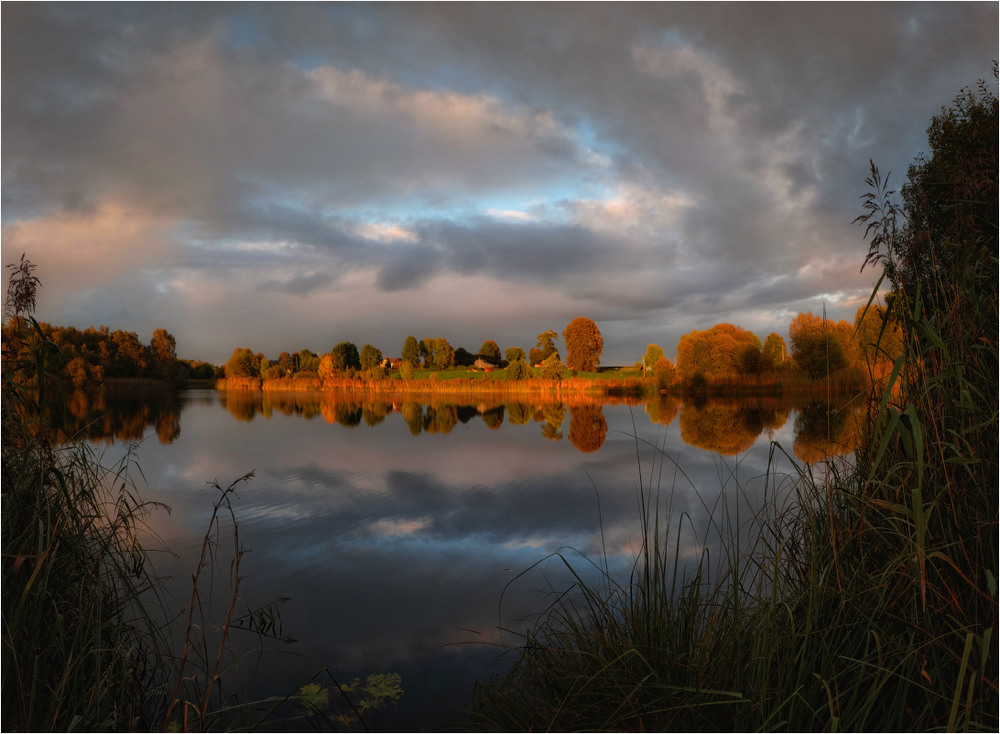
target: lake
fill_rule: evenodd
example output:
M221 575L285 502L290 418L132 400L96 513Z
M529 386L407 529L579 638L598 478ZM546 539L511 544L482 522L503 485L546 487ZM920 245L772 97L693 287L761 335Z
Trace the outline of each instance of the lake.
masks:
M150 517L157 544L172 552L154 552L154 563L173 595L166 612L178 618L186 614L192 574L218 491L208 484L216 479L223 487L253 470L255 477L239 486L232 504L244 553L239 565L241 611L280 599L280 629L263 642L267 652L240 661L241 679L249 696L284 695L322 671L316 682L329 687L328 670L340 684L375 673L399 673L404 693L400 700L365 717L374 730L425 730L446 728L470 701L475 681L503 672L508 661L498 643L512 643L570 578L561 556L590 579L604 566L614 579L626 580L640 542L640 497L656 494L671 528L679 528L681 563L693 563L706 552L717 566L719 538L746 532L747 520L767 502L782 502L795 474L792 460L813 462L851 448L856 407L807 399L710 400L695 404L660 396L647 403L640 399L471 400L439 394L397 396L362 393L223 392L190 389L176 394L73 394L61 415L64 439L87 435L111 466L138 440L131 476L144 497L171 507ZM222 618L232 553L230 525L224 524L217 545L212 609L206 609L206 629ZM236 645L252 648L259 638L251 632L235 631Z

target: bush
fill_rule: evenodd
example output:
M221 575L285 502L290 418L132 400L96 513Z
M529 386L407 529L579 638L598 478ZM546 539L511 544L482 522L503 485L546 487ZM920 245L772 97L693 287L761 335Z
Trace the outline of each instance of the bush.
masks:
M565 369L564 366L556 354L554 354L542 362L541 367L540 375L543 379L556 380L561 380Z
M522 379L526 379L530 377L530 372L528 364L522 359L510 362L507 367L505 373L505 380L510 381L514 381Z

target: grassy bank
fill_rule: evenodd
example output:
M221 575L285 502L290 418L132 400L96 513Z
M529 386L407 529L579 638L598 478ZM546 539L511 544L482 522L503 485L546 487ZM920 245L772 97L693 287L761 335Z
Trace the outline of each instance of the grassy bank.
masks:
M401 379L397 372L378 380L366 379L360 376L325 378L307 375L270 379L251 377L220 378L213 383L218 390L258 390L274 392L344 391L367 392L378 394L421 394L452 393L483 396L573 394L587 394L611 398L632 395L637 397L660 392L662 388L653 377L643 377L639 371L605 372L579 372L566 370L560 379L549 379L539 376L537 368L530 368L533 372L528 379L507 380L506 371L476 372L462 369L448 370L415 370L411 379ZM872 382L868 375L862 376L855 370L845 370L836 374L832 380L813 380L801 372L791 371L677 382L669 386L669 393L690 397L735 397L797 395L854 394Z

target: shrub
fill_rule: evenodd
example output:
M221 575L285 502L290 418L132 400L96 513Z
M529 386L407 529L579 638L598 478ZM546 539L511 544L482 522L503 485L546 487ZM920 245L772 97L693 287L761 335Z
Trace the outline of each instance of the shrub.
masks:
M564 370L564 366L556 354L554 354L542 362L541 367L540 375L543 379L556 380L561 380Z
M526 379L530 377L530 371L526 362L522 359L511 361L508 365L505 372L505 380L510 381L514 381L522 379Z

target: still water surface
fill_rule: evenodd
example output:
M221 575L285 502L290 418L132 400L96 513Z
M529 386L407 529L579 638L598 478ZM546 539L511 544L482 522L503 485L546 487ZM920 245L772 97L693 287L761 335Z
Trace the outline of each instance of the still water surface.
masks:
M371 673L400 673L404 694L398 703L369 717L368 725L381 730L424 730L445 728L469 701L475 682L505 669L496 642L513 642L547 603L547 594L569 582L558 553L592 576L595 570L584 558L606 566L613 577L626 580L638 547L640 491L657 493L673 527L680 527L682 560L694 562L705 553L717 564L719 534L731 534L768 501L781 502L796 460L810 462L851 447L851 408L806 400L712 401L695 406L664 397L653 401L551 400L544 404L495 400L472 405L442 396L374 398L370 395L223 392L192 390L169 396L74 396L64 416L67 436L83 431L103 447L105 465L116 462L132 440L141 439L133 475L144 496L172 508L151 518L160 543L171 551L154 556L176 599L168 612L181 616L187 607L191 576L217 491L208 484L214 480L224 486L253 470L253 479L240 485L235 506L240 543L248 550L240 564L242 604L254 609L281 596L281 632L297 642L264 641L269 653L242 659L241 670L249 696L287 693L324 668L342 682ZM222 533L215 585L226 587L231 541ZM257 636L238 632L249 646Z

